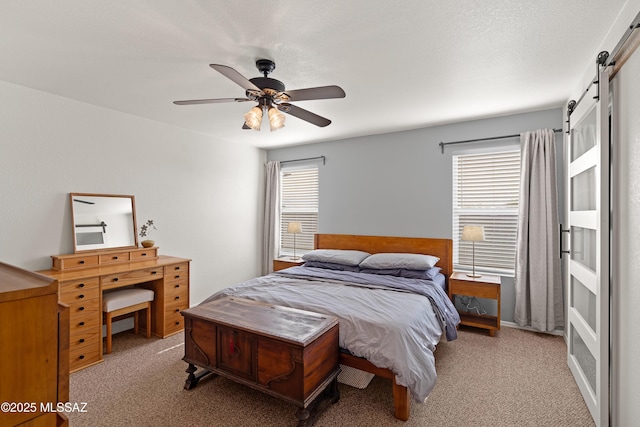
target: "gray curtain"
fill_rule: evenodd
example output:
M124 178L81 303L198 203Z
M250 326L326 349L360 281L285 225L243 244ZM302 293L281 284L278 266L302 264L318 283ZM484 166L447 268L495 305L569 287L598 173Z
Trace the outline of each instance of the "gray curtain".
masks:
M521 326L528 326L541 331L551 331L564 326L563 299L561 272L561 262L559 256L559 232L556 166L556 156L555 133L550 128L521 134L521 172L519 209L517 233L517 247L515 273L515 307L514 320Z
M267 274L273 271L273 260L277 255L280 237L279 223L280 187L280 163L277 161L270 161L265 164L265 206L264 211L262 273Z

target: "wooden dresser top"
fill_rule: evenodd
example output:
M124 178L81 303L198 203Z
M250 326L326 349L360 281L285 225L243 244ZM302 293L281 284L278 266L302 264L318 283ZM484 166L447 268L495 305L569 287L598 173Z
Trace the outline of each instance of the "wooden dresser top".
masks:
M9 301L57 293L57 283L52 279L4 263L0 263L0 302Z
M180 258L171 256L161 255L157 259L137 261L131 261L118 264L90 267L71 270L56 270L52 269L39 271L37 273L62 281L67 280L83 279L87 277L108 275L109 274L115 274L147 268L160 267L177 263L191 261L190 259Z
M338 324L338 319L334 316L317 313L234 297L225 297L183 311L183 316L199 318L214 323L221 324L255 333L277 338L283 341L305 346L312 342L319 336Z

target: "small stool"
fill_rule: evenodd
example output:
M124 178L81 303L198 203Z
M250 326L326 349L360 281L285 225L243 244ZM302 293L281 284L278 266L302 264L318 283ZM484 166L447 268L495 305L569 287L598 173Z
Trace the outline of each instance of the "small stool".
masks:
M134 313L134 332L138 334L138 310L147 309L146 337L150 339L151 333L151 302L154 298L154 291L140 288L129 288L105 292L104 291L102 301L102 308L105 315L106 331L106 353L109 354L112 350L112 318L125 314Z

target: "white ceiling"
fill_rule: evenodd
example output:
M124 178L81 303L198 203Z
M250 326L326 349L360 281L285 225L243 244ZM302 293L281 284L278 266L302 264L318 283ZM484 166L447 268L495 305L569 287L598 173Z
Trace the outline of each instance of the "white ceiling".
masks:
M594 63L599 47L626 0L460 0L456 1L420 0L391 1L375 0L273 1L171 0L0 0L0 80L184 128L231 143L267 148L382 133L563 106L590 63ZM208 66L212 63L228 65L248 78L260 76L254 62L261 57L276 61L276 70L269 76L285 83L288 90L336 84L345 90L347 98L316 101L301 101L295 104L334 121L323 129L288 115L285 127L277 132L242 130L243 115L253 104L241 103L175 106L173 100L244 97L243 89Z

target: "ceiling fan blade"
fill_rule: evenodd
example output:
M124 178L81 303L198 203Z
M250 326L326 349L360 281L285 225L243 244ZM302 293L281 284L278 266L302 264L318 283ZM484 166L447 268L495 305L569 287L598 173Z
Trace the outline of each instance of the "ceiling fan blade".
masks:
M250 99L244 98L220 98L216 99L208 99L194 100L174 101L173 103L177 105L189 105L204 104L216 103L239 102L243 102L250 101Z
M277 105L278 110L296 117L306 121L320 127L328 126L332 121L309 111L288 103L283 103Z
M252 90L260 92L262 90L234 69L230 67L224 65L216 64L210 64L210 67L214 69L222 74L240 86L246 90L244 91Z
M288 100L293 101L314 100L321 99L344 98L346 95L343 89L338 86L333 85L331 86L326 86L302 89L287 91L282 92L288 97Z

